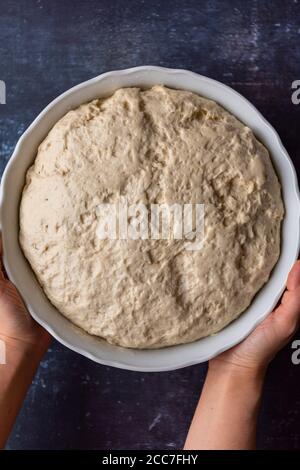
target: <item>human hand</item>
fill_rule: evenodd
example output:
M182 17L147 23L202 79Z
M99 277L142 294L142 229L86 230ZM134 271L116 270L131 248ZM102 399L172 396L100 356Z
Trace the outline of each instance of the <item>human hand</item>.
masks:
M298 328L300 316L300 261L297 261L290 273L287 282L287 289L282 297L280 305L241 343L209 361L209 367L203 390L185 444L185 449L255 449L256 433L256 426L265 370L274 356L291 338Z
M213 359L209 363L209 368L215 370L244 371L254 372L259 374L263 374L269 363L278 351L288 343L297 330L300 322L300 260L298 260L293 267L288 277L286 289L279 306L241 343Z
M4 342L5 348L5 361L0 366L1 371L0 376L0 417L1 421L0 432L0 448L3 448L18 413L21 407L27 390L31 382L42 357L50 345L51 337L41 326L37 324L29 314L16 288L5 276L3 267L1 262L0 269L0 340ZM0 239L0 261L2 261L2 244Z
M35 322L28 312L19 293L16 288L5 276L3 267L1 262L0 277L0 339L4 341L7 347L10 346L13 348L36 351L43 355L50 345L51 337L48 332ZM0 238L0 257L2 261L2 244Z

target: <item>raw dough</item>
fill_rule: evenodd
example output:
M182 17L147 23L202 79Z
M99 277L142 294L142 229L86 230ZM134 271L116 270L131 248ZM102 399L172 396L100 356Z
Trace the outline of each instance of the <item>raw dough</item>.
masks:
M114 344L135 348L156 348L192 341L217 332L241 314L249 305L254 296L267 280L280 252L280 227L284 212L279 183L266 148L255 138L251 130L214 102L192 93L156 86L146 92L136 88L119 89L109 98L95 100L67 113L53 128L40 146L34 164L28 171L20 208L20 241L25 255L50 301L68 319L91 334L99 336ZM97 204L117 202L122 195L131 203L205 203L205 241L201 251L186 251L183 247L184 240L100 240L96 233L98 221L96 211Z

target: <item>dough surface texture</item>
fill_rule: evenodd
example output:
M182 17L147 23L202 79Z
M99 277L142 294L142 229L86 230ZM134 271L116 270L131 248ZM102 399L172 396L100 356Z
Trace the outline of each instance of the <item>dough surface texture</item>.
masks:
M217 332L239 316L250 304L254 296L267 281L280 253L280 229L284 212L280 186L268 152L248 128L216 103L187 91L175 90L158 85L150 89L126 88L117 90L111 97L95 100L69 112L57 122L39 147L33 166L28 170L20 206L20 242L24 253L49 300L69 320L89 333L103 338L112 344L134 348L157 348L194 341ZM101 240L97 235L97 206L103 203L117 203L122 198L130 204L204 203L205 237L201 251L185 250L186 240Z

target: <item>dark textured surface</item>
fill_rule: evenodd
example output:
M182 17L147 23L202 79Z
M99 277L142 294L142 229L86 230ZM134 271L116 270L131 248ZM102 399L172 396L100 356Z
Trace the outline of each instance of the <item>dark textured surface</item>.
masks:
M144 1L45 1L2 1L0 11L0 78L7 84L7 104L0 107L1 126L0 131L1 171L9 158L17 139L37 114L48 102L71 86L105 71L137 65L151 64L190 69L226 83L242 93L255 104L278 131L296 166L300 171L300 156L299 129L300 107L291 104L291 82L300 78L300 7L298 1ZM40 366L8 444L8 449L72 449L79 448L118 449L170 449L182 446L204 379L206 367L201 365L169 373L146 374L123 371L98 365L72 352L55 342ZM259 448L300 448L300 403L299 382L300 366L293 366L290 359L291 351L289 344L278 356L270 368L266 382L259 427Z

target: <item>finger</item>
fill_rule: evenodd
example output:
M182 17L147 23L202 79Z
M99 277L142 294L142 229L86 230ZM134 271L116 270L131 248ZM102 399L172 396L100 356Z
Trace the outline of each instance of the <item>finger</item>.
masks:
M2 257L3 253L2 241L2 237L0 234L0 280L4 280L5 279L3 265Z
M292 269L289 274L287 282L287 289L290 291L292 291L296 289L300 286L300 260L298 260L294 265Z
M280 304L273 312L272 319L275 323L279 336L288 338L293 335L299 326L300 318L300 259L294 265L288 276L287 283L287 289L282 297Z
M3 262L3 249L2 238L0 234L0 280L4 280L8 279L8 278Z
M279 306L274 312L274 319L278 327L278 330L281 334L283 336L289 337L296 331L299 325L300 319L300 285L293 290L287 290L283 296L281 302Z

